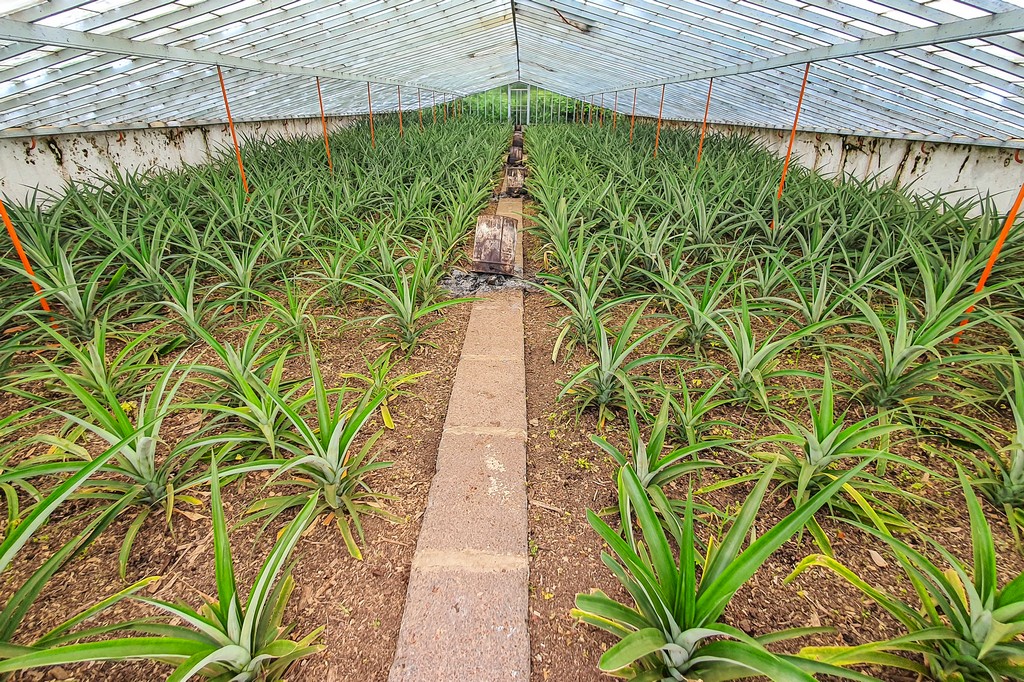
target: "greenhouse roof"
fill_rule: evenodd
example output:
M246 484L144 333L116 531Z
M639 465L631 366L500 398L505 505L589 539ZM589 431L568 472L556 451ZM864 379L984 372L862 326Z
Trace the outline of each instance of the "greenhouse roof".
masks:
M664 117L696 121L703 117L710 79L714 78L709 117L711 122L782 128L790 126L807 63L811 63L799 126L805 130L1024 147L1024 0L761 0L554 0L3 0L0 11L0 136L25 135L102 128L224 121L217 67L222 70L234 117L241 120L319 116L315 77L319 78L328 115L365 114L369 82L374 110L395 110L400 86L404 108L520 82L629 111L636 88L636 114L657 116L664 86Z

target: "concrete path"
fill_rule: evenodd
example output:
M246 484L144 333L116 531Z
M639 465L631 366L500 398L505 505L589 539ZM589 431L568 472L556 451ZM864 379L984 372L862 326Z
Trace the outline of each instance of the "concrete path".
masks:
M529 575L526 479L526 406L522 291L492 293L474 303L447 413L434 476L412 566L404 614L389 682L419 682L528 680L531 666L527 624ZM497 211L521 222L516 248L516 263L522 267L521 199L501 199Z

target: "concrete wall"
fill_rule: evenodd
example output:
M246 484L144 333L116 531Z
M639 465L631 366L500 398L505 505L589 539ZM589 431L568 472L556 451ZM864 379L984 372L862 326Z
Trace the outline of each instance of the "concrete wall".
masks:
M989 147L810 133L798 133L794 148L795 161L826 176L850 175L861 179L875 175L886 181L898 177L900 185L920 193L962 190L964 196L991 194L1000 211L1007 212L1024 180L1024 152L1015 157L1015 151ZM128 170L176 169L183 165L203 163L222 150L230 148L231 140L227 124L189 127L148 128L119 132L96 132L35 138L34 149L30 138L0 138L0 195L21 201L35 188L58 191L67 180L85 180L98 174L108 174L114 166ZM267 134L287 136L322 135L319 118L241 123L236 126L240 136ZM785 154L789 131L712 124L710 131L749 134L780 156ZM332 130L351 124L356 118L328 118L328 128ZM699 124L673 123L669 125L699 128Z
M0 138L0 195L15 201L22 201L36 188L42 191L60 190L68 180L87 180L98 175L108 175L114 167L129 170L177 169L184 165L205 163L222 151L230 149L232 144L229 127L224 124L184 127L154 127L116 132L105 131L31 138ZM322 124L319 118L237 123L236 130L240 137L266 135L288 137L322 135ZM329 131L349 126L356 118L327 118Z
M953 198L982 196L989 194L1000 212L1007 213L1024 181L1024 152L994 147L798 132L793 149L793 159L801 165L828 177L847 175L860 179L876 176L883 182L898 178L899 185L913 192L925 194L929 193L957 191ZM789 139L789 131L724 125L709 125L709 131L749 134L779 156L785 155ZM699 130L700 124L681 124Z

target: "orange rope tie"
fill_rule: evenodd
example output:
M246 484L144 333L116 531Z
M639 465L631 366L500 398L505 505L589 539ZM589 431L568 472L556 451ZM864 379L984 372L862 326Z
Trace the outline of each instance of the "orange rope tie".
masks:
M798 125L799 117L806 88L810 65L809 61L805 67L802 83L799 95L786 156L785 158L776 199L781 199L783 195L783 191L790 161ZM769 229L774 229L774 220L769 224Z
M975 294L980 294L983 290L1013 225L1024 202L1024 184L1022 184L1015 201L1007 216L985 268L974 291ZM960 324L962 328L968 324L969 316L976 308L972 303L964 313L965 317ZM953 339L953 343L959 343L962 330Z
M713 78L710 79L706 104L697 154L696 162L695 166L699 166L701 158L707 125L707 120L708 116L713 84Z
M421 132L424 130L423 117L423 113L421 99L421 92L420 88L417 88L417 105L419 121L419 125Z
M250 191L245 172L244 166L230 109L221 67L217 66L217 71L223 97L230 130L236 154L236 157L244 189L247 195Z
M41 288L36 279L33 270L10 218L1 199L0 202L0 217L3 221L17 253L36 294L41 294ZM43 310L49 313L51 309L46 298L40 295L40 303Z
M662 88L656 132L653 157L656 158L659 144L660 133L662 121L662 116L665 91L666 86L663 84Z
M330 171L333 175L333 167L327 127L319 77L316 77L316 82L318 97L321 113L322 124L325 147L327 159Z
M367 93L369 117L369 124L371 143L371 147L375 149L375 140L372 105L371 88L370 82L367 82Z

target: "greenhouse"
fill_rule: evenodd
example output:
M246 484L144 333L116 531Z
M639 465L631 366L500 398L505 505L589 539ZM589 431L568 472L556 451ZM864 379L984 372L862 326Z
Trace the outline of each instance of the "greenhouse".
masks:
M0 0L0 586L0 680L494 682L801 680L988 682L1024 679L1024 103L1024 0L345 0Z

